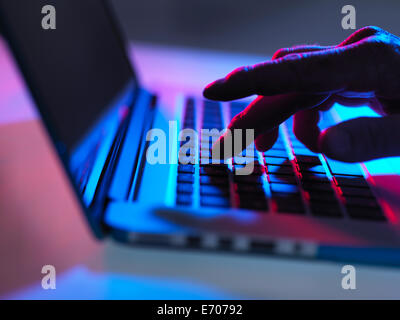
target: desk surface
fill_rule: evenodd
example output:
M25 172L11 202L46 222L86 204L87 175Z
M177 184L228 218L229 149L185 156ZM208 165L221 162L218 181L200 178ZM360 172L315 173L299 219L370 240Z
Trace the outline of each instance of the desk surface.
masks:
M365 266L357 266L357 290L346 291L341 288L342 264L326 262L293 260L271 257L240 256L217 253L201 253L127 247L110 241L99 243L92 238L45 133L4 44L0 42L0 149L0 298L25 298L130 299L213 299L222 298L271 299L292 298L296 299L319 298L400 298L400 270ZM260 57L255 57L138 45L132 53L145 85L167 82L198 92L204 84L215 77L221 76L236 66L261 61ZM44 291L41 287L41 267L48 264L55 265L57 272L57 290ZM187 78L186 74L196 74L197 78Z

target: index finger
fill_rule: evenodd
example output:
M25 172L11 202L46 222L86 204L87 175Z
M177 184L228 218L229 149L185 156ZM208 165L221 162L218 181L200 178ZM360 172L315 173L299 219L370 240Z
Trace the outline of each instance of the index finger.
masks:
M255 138L261 134L269 132L277 127L295 113L300 110L314 107L324 102L329 97L326 95L312 95L294 93L290 94L280 95L265 97L261 96L256 99L242 112L233 119L228 127L232 131L236 129L253 129L255 133ZM233 148L224 145L226 135L222 135L212 149L217 150L222 147L225 150L234 150ZM228 158L234 156L233 154L224 154L224 156ZM242 143L242 150L248 147Z
M369 58L359 52L360 45L366 41L341 47L336 47L320 51L290 54L282 58L247 67L238 68L223 78L208 85L204 91L204 95L207 99L226 101L238 99L256 94L266 96L295 92L310 93L329 93L341 91L350 87L355 91L370 91L374 85L373 69L367 61Z

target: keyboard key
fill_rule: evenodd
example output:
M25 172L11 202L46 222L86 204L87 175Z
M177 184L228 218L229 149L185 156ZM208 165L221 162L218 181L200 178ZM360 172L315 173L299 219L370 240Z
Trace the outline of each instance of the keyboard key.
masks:
M336 203L331 203L315 202L311 201L310 204L311 213L315 216L326 217L338 217L336 218L343 217L339 205Z
M226 197L222 197L206 196L202 196L200 200L200 202L201 206L210 207L229 207L231 206L230 201L230 199Z
M233 159L233 164L237 165L248 164L248 163L257 162L257 157L247 157L235 156Z
M193 129L195 128L195 124L194 121L190 120L191 121L184 121L183 126L183 128L188 129Z
M354 197L345 197L345 199L346 205L353 206L362 206L374 208L379 208L379 205L375 198Z
M255 184L256 185L248 184L243 184L239 183L234 185L236 191L239 195L242 194L248 194L246 193L255 194L260 194L264 195L265 193L265 192L261 185Z
M305 147L301 148L294 148L294 152L296 156L296 157L301 155L306 156L316 156L316 153L315 153L311 151Z
M225 196L229 196L230 190L228 187L229 186L224 186L220 187L208 185L201 185L200 190L200 194L203 195L210 195L222 197Z
M257 184L262 184L262 181L261 176L257 175L234 175L234 181L238 183L242 183Z
M310 201L327 203L331 204L332 203L337 203L336 195L335 194L332 190L328 191L314 190L307 190L307 192L310 198Z
M208 165L201 165L200 169L200 173L201 175L220 176L226 176L230 172L228 167L226 165L214 164L210 164Z
M240 172L245 173L248 175L250 168L251 170L251 165L253 166L252 170L250 173L253 175L257 175L259 176L263 174L264 172L264 167L262 166L258 163L252 163L254 164L242 165L235 165L234 170L234 174L236 175L240 175Z
M292 175L273 174L268 174L268 179L270 183L276 183L293 184L297 184L297 182L294 173L290 174Z
M196 159L195 156L188 157L182 156L184 157L179 157L179 164L194 164L196 163Z
M362 188L356 187L342 186L341 188L342 192L345 197L350 196L356 196L361 197L374 198L374 196L370 188Z
M286 150L276 149L271 149L263 153L265 157L280 157L287 158L288 156L288 154Z
M302 185L305 190L310 191L314 190L325 191L331 191L333 190L331 185L329 181L327 182L311 181L302 180Z
M289 174L294 174L294 171L292 167L290 166L269 165L268 165L267 166L267 170L268 174L286 174L291 175Z
M178 172L181 173L187 173L194 174L195 170L195 167L192 165L179 165L178 168Z
M246 209L255 210L266 211L268 210L268 206L266 198L262 197L248 196L242 196L240 197L239 198L239 208Z
M319 157L315 156L303 155L296 155L296 162L298 163L302 163L312 165L321 165L321 161L320 161Z
M302 172L301 175L301 180L305 182L311 182L330 183L330 181L326 175L326 174L315 173L311 172Z
M272 199L273 199L277 207L277 211L281 213L289 213L304 214L305 210L303 202L301 198L300 194L289 194L273 193L272 195Z
M329 168L333 175L339 174L348 175L363 176L363 173L361 169L360 165L357 164L345 163L338 161L326 158Z
M219 131L221 131L223 129L222 122L214 123L206 122L201 125L201 126L202 129L206 129L211 130L215 129Z
M382 221L386 220L386 219L383 213L379 207L370 207L352 206L346 205L346 209L348 214L351 218L363 220L367 220Z
M179 173L178 176L178 182L183 183L194 183L194 176L191 174Z
M200 159L200 165L222 165L226 164L226 161L224 160L218 159L214 159L210 157L203 157L203 155Z
M369 188L369 186L367 182L364 177L351 176L335 175L335 179L339 187L345 186L358 187Z
M179 183L177 186L177 193L192 194L194 190L194 188L192 184L186 183Z
M326 173L325 168L321 165L315 165L307 163L298 163L298 166L302 174L303 173L309 172L316 173L324 174Z
M203 103L204 103L204 107L205 109L208 108L212 110L219 110L220 103L215 101L209 100L204 100Z
M292 167L292 165L290 161L287 157L283 158L271 157L265 157L265 161L267 165L276 165L287 166Z
M293 193L298 194L299 192L297 185L290 184L272 183L271 184L271 191L275 193Z
M200 182L201 184L214 185L227 185L229 184L229 180L228 177L216 176L208 176L202 175L204 176L200 176Z
M182 205L189 206L192 204L192 196L185 194L178 194L177 197L176 202L178 205Z

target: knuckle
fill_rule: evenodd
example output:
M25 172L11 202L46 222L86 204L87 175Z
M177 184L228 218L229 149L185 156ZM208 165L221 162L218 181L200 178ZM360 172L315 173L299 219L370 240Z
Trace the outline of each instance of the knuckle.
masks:
M367 32L371 34L371 35L379 33L383 31L384 30L376 26L367 26L362 28L358 31Z
M280 49L274 53L274 54L272 58L274 61L274 59L278 59L286 55L291 53L292 50L289 48L282 48Z
M236 128L240 127L240 125L245 115L244 111L241 112L235 116L233 118L230 124L229 128Z

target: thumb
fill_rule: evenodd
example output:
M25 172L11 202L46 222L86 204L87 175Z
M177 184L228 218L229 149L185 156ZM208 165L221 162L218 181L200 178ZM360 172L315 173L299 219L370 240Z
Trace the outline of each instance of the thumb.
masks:
M330 158L346 162L359 162L366 161L383 157L396 156L400 156L400 115L394 115L380 118L364 117L345 121L327 129L320 135L318 143L320 151Z

